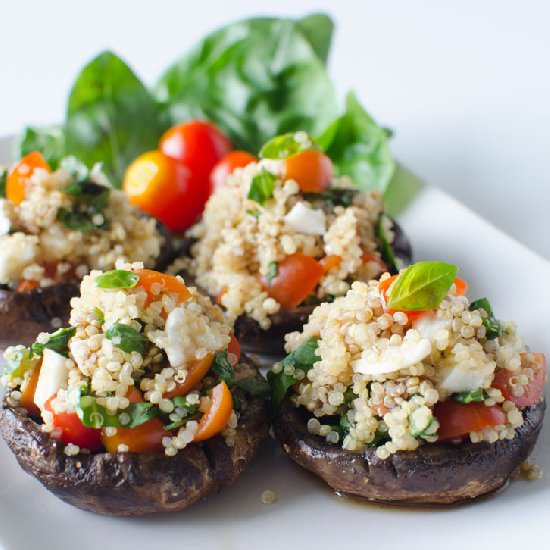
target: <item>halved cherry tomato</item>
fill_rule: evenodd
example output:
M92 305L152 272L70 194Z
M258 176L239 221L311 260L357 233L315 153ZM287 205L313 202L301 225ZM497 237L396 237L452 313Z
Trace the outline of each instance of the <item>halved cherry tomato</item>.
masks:
M11 169L7 178L6 185L6 198L10 201L16 204L20 204L25 199L26 189L26 185L34 170L38 168L45 170L49 172L50 168L41 153L33 151L21 159Z
M230 335L230 341L228 347L228 354L231 355L236 358L234 362L236 364L239 362L241 354L241 349L239 341L238 341L233 332Z
M172 390L163 394L164 399L171 399L177 396L182 396L187 394L196 386L197 386L206 375L209 370L213 360L213 353L209 353L204 357L196 361L189 367L186 379L183 383L179 384Z
M229 153L219 161L215 165L210 175L210 193L212 193L219 188L225 186L229 175L237 168L241 168L253 162L257 161L256 157L244 151L237 150L229 152Z
M40 282L33 280L23 279L19 281L19 282L16 289L16 292L21 293L29 293L36 289L40 286Z
M458 277L456 277L454 281L455 289L455 295L457 296L461 296L465 295L468 289L468 285L467 282L462 279Z
M215 126L209 122L195 120L178 125L168 130L161 138L159 148L166 156L186 165L195 176L199 179L204 196L207 197L209 192L209 176L216 163L231 151L231 144L227 137Z
M538 403L543 395L547 372L546 357L541 353L522 353L522 360L528 362L530 367L535 371L533 379L523 389L523 394L519 396L514 395L509 381L516 373L510 371L506 369L498 369L495 374L492 386L500 390L505 399L512 401L517 407L522 408Z
M197 433L195 434L194 441L203 441L211 438L224 430L230 418L233 407L233 402L232 395L226 383L222 381L217 385L212 390L210 407L200 419Z
M507 414L498 406L486 406L482 403L478 402L474 402L467 404L463 404L451 399L438 403L434 407L434 414L440 425L438 432L438 440L443 441L453 439L457 439L467 435L471 432L476 432L491 426L499 425L503 425L507 423Z
M147 298L145 304L145 308L160 295L153 292L153 285L158 285L160 292L166 292L176 295L178 303L184 302L191 294L185 284L177 277L152 270L146 269L141 269L136 272L140 277L138 286L144 288L147 293Z
M321 192L327 189L332 181L333 173L333 168L332 163L328 157L319 151L313 150L307 150L290 157L286 160L286 165L285 178L296 180L302 192Z
M337 255L329 255L322 258L319 262L323 268L326 273L334 269L336 269L340 266L342 261L342 257Z
M124 179L123 188L127 195L129 202L145 212L159 219L171 230L175 232L182 231L192 225L202 212L208 196L208 192L204 190L204 183L186 166L165 155L157 150L144 153L132 162L127 168Z
M71 443L80 447L94 451L102 447L101 432L99 429L91 428L83 425L75 412L69 412L55 413L51 405L51 401L55 398L55 394L45 403L44 407L53 414L53 421L54 427L60 429L61 433L59 439L66 444Z
M269 281L264 280L263 283L269 294L272 297L285 308L291 308L300 304L306 297L312 293L317 285L326 273L323 267L319 262L310 256L307 256L301 253L296 253L286 257L278 263L278 273Z
M36 364L34 368L28 383L24 391L22 392L20 400L20 405L27 410L30 415L38 417L40 416L40 411L38 407L34 401L34 397L39 377L40 371L40 364Z

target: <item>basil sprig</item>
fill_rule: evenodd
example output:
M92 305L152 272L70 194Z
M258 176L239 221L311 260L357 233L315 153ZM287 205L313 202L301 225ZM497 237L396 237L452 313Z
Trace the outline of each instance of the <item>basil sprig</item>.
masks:
M474 402L482 402L487 398L487 394L483 388L477 388L479 389L453 394L453 399L461 403L468 404Z
M138 283L140 278L138 274L127 270L116 269L114 270L108 271L98 276L95 281L97 287L105 289L127 289L135 287Z
M395 274L399 272L398 260L395 255L392 247L385 231L384 222L388 218L383 212L379 216L375 225L375 233L378 243L378 247L382 259L391 273Z
M419 262L410 266L399 275L390 292L388 305L391 309L417 311L423 311L437 308L453 284L458 270L456 266L443 262L432 261L428 262Z
M136 352L142 355L145 354L147 343L146 337L130 326L120 323L115 323L105 332L105 336L107 339L112 341L115 346L127 353Z
M253 177L247 198L256 202L261 205L265 204L266 201L273 196L273 193L275 181L275 176L266 170L263 170L261 173Z
M298 381L294 375L286 374L284 367L288 366L292 366L305 372L307 372L319 358L316 354L319 339L316 337L310 337L305 341L295 350L282 360L280 364L282 368L277 374L272 370L268 372L268 381L271 387L272 397L273 401L278 404L282 401L291 387Z
M285 159L304 151L313 148L313 143L307 134L302 132L300 133L288 133L277 136L271 139L263 145L259 153L259 157L263 159Z
M487 313L487 315L482 322L486 330L486 335L487 339L494 339L501 336L503 331L502 324L495 317L489 301L487 298L481 298L472 302L469 307L470 311L482 309Z
M62 328L51 334L47 342L43 343L36 342L32 344L31 348L34 354L38 356L42 355L44 349L50 349L68 358L68 348L69 340L76 334L76 327L69 327L67 328Z

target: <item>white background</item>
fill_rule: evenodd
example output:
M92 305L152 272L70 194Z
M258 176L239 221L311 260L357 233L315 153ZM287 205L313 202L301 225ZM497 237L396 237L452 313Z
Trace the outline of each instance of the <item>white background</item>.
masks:
M550 87L549 64L550 42L550 1L423 1L279 0L272 2L233 0L168 1L60 0L41 1L3 0L0 6L0 134L15 133L25 124L53 123L63 118L65 96L79 68L102 48L111 48L126 59L143 79L151 84L168 64L210 30L230 20L256 14L300 15L317 10L330 11L338 26L330 63L332 74L342 95L352 87L379 122L396 130L392 148L399 159L429 183L440 186L545 257L550 259Z

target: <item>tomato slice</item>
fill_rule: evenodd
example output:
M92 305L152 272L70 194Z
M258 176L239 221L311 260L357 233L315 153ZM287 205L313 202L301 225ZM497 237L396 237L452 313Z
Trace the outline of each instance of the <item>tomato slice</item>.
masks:
M160 289L160 292L167 292L176 295L178 303L184 302L191 294L185 284L179 278L156 271L147 269L141 269L136 272L140 277L138 285L146 290L147 294L147 298L145 304L146 307L159 296L159 292L153 293L154 284L156 290Z
M198 430L194 437L194 441L203 441L211 438L224 430L230 418L233 407L233 402L232 395L226 383L222 381L212 389L210 408L203 414L200 420Z
M301 253L296 253L286 257L278 263L278 273L269 281L263 280L264 285L270 295L285 308L290 308L295 307L314 291L316 287L325 274L323 266L316 260L310 256L307 256Z
M321 192L326 190L329 186L333 177L333 168L332 163L327 156L320 152L312 149L301 152L286 159L286 165L285 178L296 180L302 192Z
M19 281L19 282L16 289L16 292L21 293L29 293L38 288L39 288L40 284L38 281L32 280L23 279Z
M438 440L442 441L461 438L467 435L471 432L476 432L491 426L499 425L503 425L507 423L507 414L498 406L487 407L482 403L476 402L465 404L450 399L446 401L438 403L434 406L434 414L440 425L438 432Z
M40 411L38 407L34 401L34 397L39 377L40 371L40 364L36 364L34 368L26 388L24 392L22 392L20 401L20 405L28 411L31 416L40 417Z
M534 376L528 385L524 387L524 392L520 397L513 394L512 387L509 382L511 377L516 373L503 369L498 369L495 374L493 381L492 386L500 390L505 399L512 401L518 408L524 408L535 404L539 402L544 392L544 387L547 375L547 368L546 357L541 353L522 353L522 362L527 361L530 367L535 371Z
M6 198L15 204L19 204L25 199L26 191L26 185L33 172L38 168L50 172L50 167L40 152L33 151L21 159L13 166L9 173L6 183Z
M328 272L334 269L336 269L340 266L342 261L342 257L337 255L328 255L324 257L318 262L322 265L325 272Z
M455 295L457 296L461 296L465 295L468 289L468 285L467 282L462 279L458 277L456 277L454 281L455 289Z
M228 347L228 354L234 357L234 366L239 362L241 355L241 349L240 344L233 332L230 335L230 341Z
M185 395L195 388L206 375L209 370L213 360L213 355L211 352L201 359L196 361L189 367L187 376L184 382L180 384L177 384L173 391L167 392L162 396L166 399L172 399L173 397Z
M225 186L229 175L237 168L241 168L246 166L249 164L257 161L256 157L244 151L238 150L229 153L218 162L214 167L210 175L210 193L213 193L217 189Z

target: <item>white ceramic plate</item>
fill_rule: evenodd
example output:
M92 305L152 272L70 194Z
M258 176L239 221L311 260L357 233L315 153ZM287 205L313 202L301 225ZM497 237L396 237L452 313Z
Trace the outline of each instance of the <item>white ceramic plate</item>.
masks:
M49 493L36 481L22 472L4 442L0 443L0 549L5 550L95 550L99 548L123 550L192 548L197 549L334 549L339 547L380 549L407 548L475 549L492 545L500 550L521 548L530 541L550 542L550 424L547 424L531 458L547 470L546 476L538 482L515 481L503 493L477 503L450 509L416 510L377 506L337 497L317 479L288 460L273 442L266 444L250 468L233 486L182 513L139 519L113 519L81 511L63 503ZM432 187L426 187L399 218L414 245L415 259L440 259L461 265L461 274L469 283L471 297L489 296L497 316L504 319L515 319L531 349L549 354L548 317L550 310L550 264L492 226L446 195ZM260 495L266 488L277 492L276 504L261 504ZM0 141L0 160L7 160L7 142Z

